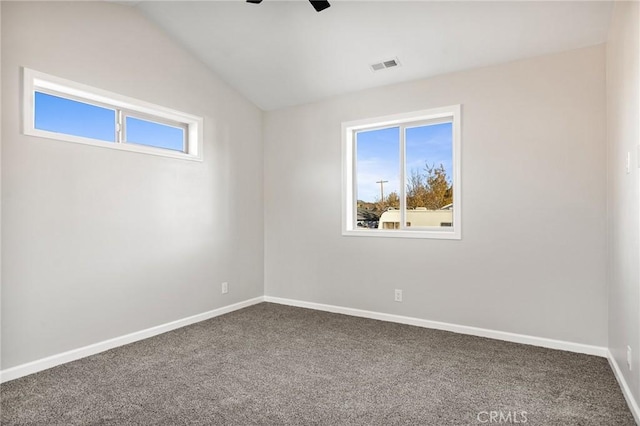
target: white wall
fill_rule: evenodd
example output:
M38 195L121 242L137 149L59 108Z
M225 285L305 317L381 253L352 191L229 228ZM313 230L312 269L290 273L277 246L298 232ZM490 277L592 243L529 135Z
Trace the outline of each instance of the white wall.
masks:
M2 369L206 311L263 294L263 220L261 111L237 94L132 8L105 2L2 2L2 265ZM204 162L193 162L25 136L20 133L20 70L23 66L200 116L205 118ZM230 282L230 294L220 295L220 282Z
M265 160L265 285L266 295L363 309L600 346L607 344L606 234L605 46L595 47L365 91L309 105L266 113L264 120ZM340 123L346 121L461 103L463 107L462 172L463 237L461 241L341 237L341 146ZM393 302L393 288L404 289L404 303Z
M56 3L2 2L2 288L2 365L6 368L263 294L263 264L266 295L338 305L602 346L607 343L607 308L605 232L605 49L601 46L361 92L305 106L266 113L262 127L261 113L131 8L108 3ZM457 241L341 237L340 232L340 122L445 105L463 103L463 240ZM197 163L22 136L19 129L19 69L21 65L205 117L205 162ZM393 288L403 287L405 302L393 303ZM226 297L219 294L220 281L230 281L232 291ZM262 136L265 141L263 198ZM263 250L263 200L265 221Z
M639 183L640 176L639 171L638 144L640 140L639 118L640 114L640 8L638 2L616 2L613 14L607 48L608 167L609 251L609 348L636 400L640 405L640 282L639 267L640 249L638 242L640 234ZM626 351L628 344L634 353L631 372L627 366ZM627 175L625 165L627 153L631 154L633 159L631 172Z

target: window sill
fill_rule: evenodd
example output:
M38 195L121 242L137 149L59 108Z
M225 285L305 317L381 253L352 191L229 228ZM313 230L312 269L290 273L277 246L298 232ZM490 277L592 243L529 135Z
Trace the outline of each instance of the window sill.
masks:
M52 139L59 141L78 143L98 147L119 150L172 158L195 161L203 161L202 157L186 153L164 149L155 148L150 146L125 143L120 143L103 141L76 136L57 133L36 129L27 129L22 132L27 136L31 136Z
M438 239L461 240L460 230L449 230L445 231L431 230L418 231L400 230L342 230L342 236L363 237L372 237L395 238L408 238L431 239Z

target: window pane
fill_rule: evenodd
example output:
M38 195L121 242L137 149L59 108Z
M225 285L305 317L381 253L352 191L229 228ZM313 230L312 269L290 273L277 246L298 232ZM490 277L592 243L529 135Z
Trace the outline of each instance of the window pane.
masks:
M356 158L357 224L357 228L388 229L399 229L399 210L386 211L390 209L399 209L400 169L399 153L400 141L400 131L398 126L393 128L356 132ZM380 223L380 218L384 212L384 221Z
M405 142L406 158L405 163L406 183L406 204L407 210L406 219L411 227L429 226L442 227L451 227L453 223L453 189L452 185L453 169L452 136L452 122L408 128L405 131Z
M36 91L35 96L35 128L41 130L111 142L115 142L115 120L116 114L114 110L101 107Z
M138 144L179 151L183 153L185 149L184 142L184 129L141 119L132 117L126 117L126 143Z

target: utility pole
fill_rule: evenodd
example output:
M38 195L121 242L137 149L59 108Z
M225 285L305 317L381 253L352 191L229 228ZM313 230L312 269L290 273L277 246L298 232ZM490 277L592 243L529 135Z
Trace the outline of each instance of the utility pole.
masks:
M383 187L384 183L388 183L388 181L386 180L375 181L380 184L381 192L381 202L384 203L384 194Z

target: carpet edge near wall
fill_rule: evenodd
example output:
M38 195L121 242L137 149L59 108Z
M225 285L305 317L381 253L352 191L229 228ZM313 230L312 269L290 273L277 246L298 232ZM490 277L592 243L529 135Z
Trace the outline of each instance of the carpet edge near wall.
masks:
M273 303L377 320L385 321L494 339L602 357L607 358L629 407L637 423L640 424L640 410L616 362L608 348L590 345L493 330L398 315L298 300L264 295L249 299L202 313L103 341L5 369L0 371L0 383L6 382L118 347L155 336L173 330L203 321L263 302Z
M628 384L624 378L618 365L607 347L596 346L526 335L448 323L364 310L277 297L264 295L264 301L266 302L311 309L334 313L366 318L452 332L505 341L542 347L602 357L607 359L618 383L629 408L637 424L640 425L640 408L633 395Z
M476 327L391 314L345 307L270 296L264 296L264 302L274 303L347 315L397 323L475 336L493 339L554 349L606 358L608 357L608 348L597 346L514 333Z
M264 296L260 296L249 299L191 316L116 337L32 361L5 369L0 370L0 384L16 379L93 355L118 347L142 340L203 321L241 309L263 302Z
M607 357L609 364L620 387L623 395L632 414L637 424L640 425L640 406L634 397L629 386L622 373L620 367L613 356L613 354L608 350L608 355Z

